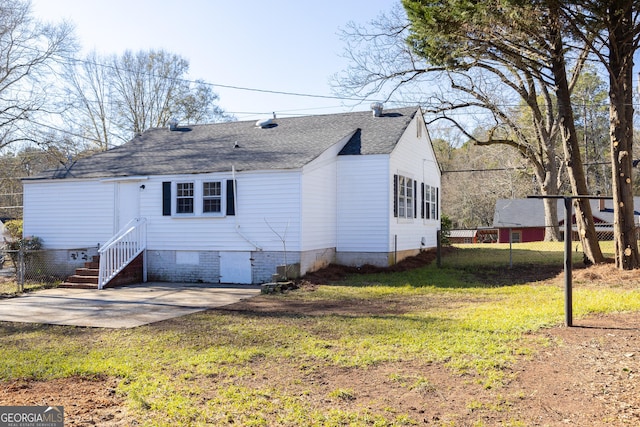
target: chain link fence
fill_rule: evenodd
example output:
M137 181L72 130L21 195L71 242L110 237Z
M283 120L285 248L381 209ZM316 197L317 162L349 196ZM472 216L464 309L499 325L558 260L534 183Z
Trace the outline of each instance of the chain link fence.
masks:
M442 260L443 265L469 264L469 262L476 262L483 265L499 267L537 264L542 265L563 265L565 247L563 226L559 230L551 228L538 227L536 228L505 228L463 229L451 230L448 240L451 245L461 250L452 251L447 253ZM615 255L615 250L613 238L613 225L600 223L595 226L600 248L605 258L613 259ZM571 238L572 260L573 264L583 264L587 263L577 230L574 225ZM559 239L554 241L544 240L546 235L556 234ZM469 259L470 251L463 250L481 248L483 251L473 251L475 260Z
M62 282L68 275L72 274L68 268L61 267L61 264L56 256L56 251L46 250L10 250L0 248L0 294L18 294L28 290L50 287L52 287Z
M544 237L549 231L541 227L537 229L481 229L451 230L448 240L458 250L445 252L441 260L443 266L472 265L494 268L540 265L563 266L565 245L561 229L559 241L545 241ZM82 267L85 261L89 261L92 255L91 250L84 249L74 250L8 250L0 247L0 295L18 294L30 290L56 286L74 273L76 267ZM614 259L615 249L613 239L613 226L609 224L597 224L596 229L601 250L605 258ZM582 245L578 238L577 231L574 226L572 237L572 260L575 265L585 264L585 260Z

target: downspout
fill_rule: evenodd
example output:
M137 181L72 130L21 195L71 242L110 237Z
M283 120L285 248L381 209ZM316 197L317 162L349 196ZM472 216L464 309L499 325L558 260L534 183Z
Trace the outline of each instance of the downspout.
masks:
M234 216L235 227L234 227L237 234L250 244L258 251L262 251L262 248L249 238L240 230L240 226L238 222L238 215L237 190L237 186L235 172L235 168L232 164L232 178L234 185L234 190L233 194L234 200L234 205L236 209L236 212Z

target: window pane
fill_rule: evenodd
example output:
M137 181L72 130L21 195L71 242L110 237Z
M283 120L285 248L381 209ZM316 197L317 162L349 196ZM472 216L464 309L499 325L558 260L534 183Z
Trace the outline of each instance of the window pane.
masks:
M177 213L193 213L193 198L179 198L177 201L177 210L176 208Z
M205 197L220 196L221 194L221 183L219 182L207 182L203 183L203 196Z
M222 191L222 186L220 181L215 181L211 182L203 182L203 213L221 213L222 201L221 197Z
M219 199L204 199L203 202L203 212L208 213L217 213L221 212L221 200Z
M413 218L415 202L414 185L414 181L407 177L398 174L398 184L395 196L397 199L397 205L398 209L397 213L399 218Z
M176 186L176 213L194 213L194 202L193 198L194 194L194 185L191 181L186 183L177 183Z
M193 195L194 188L193 187L193 183L178 183L177 186L177 196L180 197L192 197Z

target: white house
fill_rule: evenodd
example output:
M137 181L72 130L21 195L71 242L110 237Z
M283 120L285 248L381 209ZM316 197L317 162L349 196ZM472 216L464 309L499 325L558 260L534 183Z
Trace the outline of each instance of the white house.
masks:
M435 245L440 222L440 172L420 108L411 108L265 120L257 123L246 121L150 129L122 146L76 161L54 171L24 179L24 235L39 236L62 272L72 272L85 254L94 255L125 227L130 230L138 224L146 232L138 234L149 280L218 283L262 283L270 281L278 265L296 265L300 275L333 263L348 265L387 265Z

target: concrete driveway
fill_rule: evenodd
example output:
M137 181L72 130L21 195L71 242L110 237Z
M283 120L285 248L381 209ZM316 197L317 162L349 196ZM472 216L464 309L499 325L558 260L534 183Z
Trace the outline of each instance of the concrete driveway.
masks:
M0 300L0 321L19 322L111 328L130 328L230 304L260 294L260 286L162 283L151 282L143 284L99 290L89 289L70 289L60 288L43 290L17 297Z

